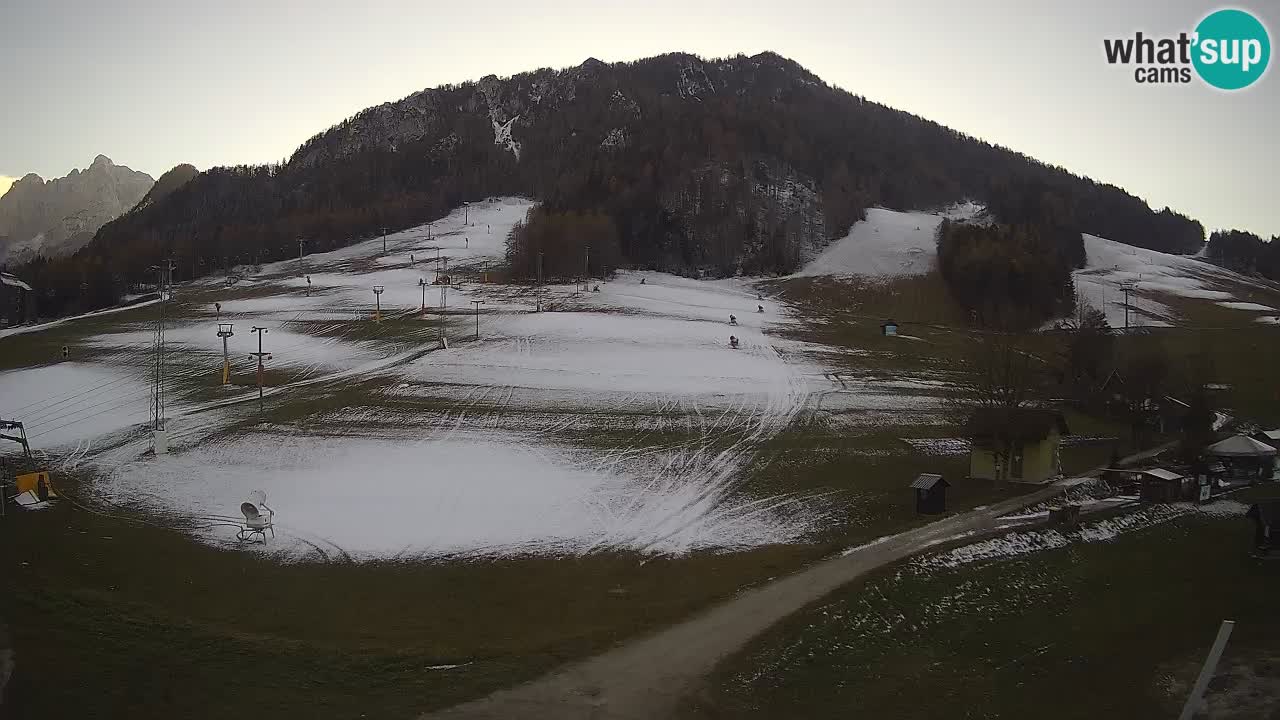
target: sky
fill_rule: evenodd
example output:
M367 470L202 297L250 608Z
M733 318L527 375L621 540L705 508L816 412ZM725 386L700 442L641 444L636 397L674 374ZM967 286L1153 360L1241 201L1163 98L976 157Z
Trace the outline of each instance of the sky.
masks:
M793 59L833 85L1128 190L1157 208L1170 206L1202 221L1208 229L1231 227L1280 236L1280 207L1275 189L1280 75L1274 68L1251 88L1230 94L1200 84L1135 84L1132 67L1109 66L1103 52L1103 39L1188 32L1219 4L1192 0L1039 2L924 0L796 0L770 4L720 0L423 1L253 2L3 0L0 4L0 186L31 171L49 179L88 165L98 153L155 177L183 161L199 167L282 161L307 138L368 106L398 99L423 88L539 68L575 66L589 57L620 62L678 50L713 57L770 50ZM1280 2L1256 0L1235 5L1263 19L1275 44L1280 27Z

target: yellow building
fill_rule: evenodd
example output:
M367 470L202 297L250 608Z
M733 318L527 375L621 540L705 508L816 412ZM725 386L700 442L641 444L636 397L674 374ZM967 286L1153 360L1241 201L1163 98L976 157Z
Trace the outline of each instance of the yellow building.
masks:
M1061 475L1060 450L1061 437L1070 432L1061 414L1050 410L1035 408L981 408L971 415L967 428L972 445L969 476L976 479L1003 480L1032 483L1042 483Z

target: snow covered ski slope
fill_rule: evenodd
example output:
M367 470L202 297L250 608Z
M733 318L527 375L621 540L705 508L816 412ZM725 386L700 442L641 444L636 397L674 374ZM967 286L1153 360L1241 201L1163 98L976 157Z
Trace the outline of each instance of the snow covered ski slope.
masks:
M171 377L170 453L156 458L148 453L146 372L107 369L146 355L151 334L145 324L119 323L83 338L83 367L65 364L0 373L4 387L29 386L12 407L52 401L34 383L46 373L73 374L60 382L89 386L89 393L67 399L55 439L77 464L96 468L94 495L184 524L210 543L228 543L232 529L209 519L231 519L249 490L263 489L276 511L278 542L268 548L287 557L342 556L355 559L590 552L610 548L677 554L794 541L820 527L826 507L819 498L797 495L757 496L740 491L745 471L760 444L799 417L829 382L807 344L778 338L769 329L791 322L786 311L741 281L701 282L653 272L621 272L591 292L554 284L541 291L542 313L532 288L484 283L485 270L501 264L508 232L532 205L509 197L474 204L432 224L389 235L384 255L381 237L335 251L268 265L228 289L214 279L179 291L167 337L176 364ZM265 326L270 369L284 376L267 389L267 414L260 422L252 383L208 388L222 354L216 321L233 322L233 374L252 377L247 353L257 345L248 325ZM455 278L443 317L435 277L437 252ZM373 285L385 287L380 302L385 324L375 326ZM447 350L436 349L442 322L452 342ZM96 423L89 414L118 406Z

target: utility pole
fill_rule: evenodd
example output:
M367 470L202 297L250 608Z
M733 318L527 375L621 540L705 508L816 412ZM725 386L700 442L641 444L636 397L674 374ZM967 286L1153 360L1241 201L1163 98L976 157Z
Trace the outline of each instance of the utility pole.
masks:
M440 271L440 263L441 259L440 254L440 250L441 249L437 248L436 261L435 274L435 278L434 283L439 285Z
M307 286L306 291L306 296L309 297L310 295L310 291L312 283L311 279L308 274L306 277Z
M262 351L262 335L270 331L264 327L253 326L250 330L258 335L258 351L250 355L257 358L257 380L259 392L259 412L262 413L263 409L263 398L264 372L263 357L270 359L270 354Z
M585 246L584 263L584 291L590 291L589 251L589 245Z
M421 313L425 315L425 292L427 284L425 281L425 278L420 278L419 283L422 295Z
M479 315L478 317L479 306L486 301L480 300L473 300L472 303L475 307L475 338L478 342L479 336Z
M536 298L537 306L537 311L541 312L541 302L543 290L543 251L539 250L537 257L537 283L538 285Z
M1129 316L1130 304L1130 294L1133 288L1128 284L1124 284L1120 288L1124 295L1125 327L1126 334L1130 326Z
M219 323L218 335L222 340L224 352L224 361L222 377L222 383L224 386L229 385L229 374L230 368L228 348L228 338L234 335L232 323Z
M382 251L385 256L387 251L386 242L387 227L381 228L382 236Z
M1233 620L1223 620L1218 633L1203 666L1179 716L1179 720L1190 720L1195 715L1204 693L1213 677L1217 665L1224 651L1235 624Z
M380 322L381 318L380 311L380 296L385 290L384 286L380 285L376 285L372 287L375 295L376 308L375 317L375 322Z
M464 226L469 224L469 202L464 202Z
M299 258L299 268L301 269L303 266L304 247L305 239L301 238L298 238Z
M441 285L441 299L439 317L439 345L441 349L447 349L448 346L445 331L444 316L445 318L445 309L447 305L447 295L448 285Z

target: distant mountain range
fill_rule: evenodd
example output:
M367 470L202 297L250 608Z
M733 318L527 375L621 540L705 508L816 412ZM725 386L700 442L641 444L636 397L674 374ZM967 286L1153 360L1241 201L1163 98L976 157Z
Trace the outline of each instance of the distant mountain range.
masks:
M0 263L16 264L37 255L55 257L72 253L87 244L102 225L133 208L156 183L148 174L117 165L104 155L98 155L85 171L73 170L65 177L47 181L32 172L19 180L0 198Z

